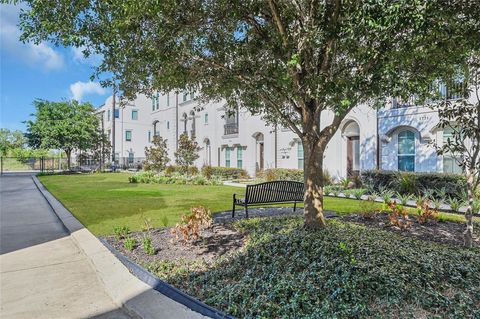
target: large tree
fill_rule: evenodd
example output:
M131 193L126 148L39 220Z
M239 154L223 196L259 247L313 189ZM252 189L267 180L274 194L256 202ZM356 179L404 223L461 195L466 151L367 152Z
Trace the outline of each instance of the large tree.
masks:
M138 93L149 93L153 90L195 90L201 100L225 100L232 109L241 106L271 122L279 122L297 134L303 143L305 155L305 226L313 228L323 227L323 157L327 145L350 110L362 103L375 103L390 95L402 95L412 91L425 91L431 80L452 73L453 66L463 61L466 40L464 35L471 21L478 19L478 8L472 1L408 0L387 1L383 0L296 0L194 1L156 0L134 1L113 0L109 1L28 0L29 10L22 15L23 39L39 41L50 40L56 44L82 46L86 54L101 53L105 59L96 72L111 71L125 96L131 97Z
M8 156L10 151L14 149L22 149L26 145L26 141L25 134L19 130L14 130L12 131L8 129L4 128L0 128L0 156Z
M27 126L27 135L30 146L35 148L50 149L59 149L64 151L67 157L68 168L70 169L71 165L71 155L73 150L88 150L95 146L103 133L98 132L99 124L99 118L95 115L93 106L89 103L80 103L74 100L70 101L54 102L43 100L35 100L34 104L36 111L33 115L33 119L26 122Z

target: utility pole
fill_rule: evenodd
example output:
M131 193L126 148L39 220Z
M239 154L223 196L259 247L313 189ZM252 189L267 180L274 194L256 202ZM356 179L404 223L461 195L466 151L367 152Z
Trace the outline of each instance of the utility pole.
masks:
M175 92L176 97L175 101L176 113L176 140L175 138L176 144L176 151L178 151L178 147L179 131L179 113L178 96L178 91Z
M115 113L116 97L116 93L115 86L114 84L113 91L112 110L112 168L114 172L116 170L115 155Z

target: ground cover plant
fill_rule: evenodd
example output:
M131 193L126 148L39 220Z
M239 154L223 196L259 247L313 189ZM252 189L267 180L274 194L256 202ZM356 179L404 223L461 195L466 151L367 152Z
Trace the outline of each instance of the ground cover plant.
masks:
M286 217L243 220L234 224L235 229L248 237L246 247L233 255L224 257L211 264L183 260L150 262L146 266L164 280L211 305L240 318L268 318L379 317L409 318L416 317L440 317L461 318L474 317L480 313L480 252L478 248L469 249L417 239L375 228L340 220L330 220L328 229L312 232L304 231L301 217Z

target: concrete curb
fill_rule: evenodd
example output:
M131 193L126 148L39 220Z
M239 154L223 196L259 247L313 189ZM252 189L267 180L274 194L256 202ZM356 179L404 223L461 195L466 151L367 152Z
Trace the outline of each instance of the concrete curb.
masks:
M199 318L205 318L204 316L169 298L163 294L157 291L133 275L129 271L122 262L75 218L43 185L36 176L32 176L34 183L67 229L74 243L85 253L96 272L98 278L105 288L106 292L118 306L123 308L133 316L139 318L176 318L180 319Z

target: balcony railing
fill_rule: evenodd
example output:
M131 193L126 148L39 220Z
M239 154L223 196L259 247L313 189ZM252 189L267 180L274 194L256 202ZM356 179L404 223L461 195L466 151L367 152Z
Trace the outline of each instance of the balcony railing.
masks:
M462 82L456 82L449 85L442 84L441 82L434 82L430 87L430 91L432 95L428 98L423 100L419 99L419 97L414 95L406 99L394 98L392 102L392 108L403 108L415 106L419 106L433 103L437 103L441 101L450 100L456 100L462 98L465 90L465 84Z
M239 130L238 125L237 123L229 123L224 125L224 135L227 135L238 134Z

